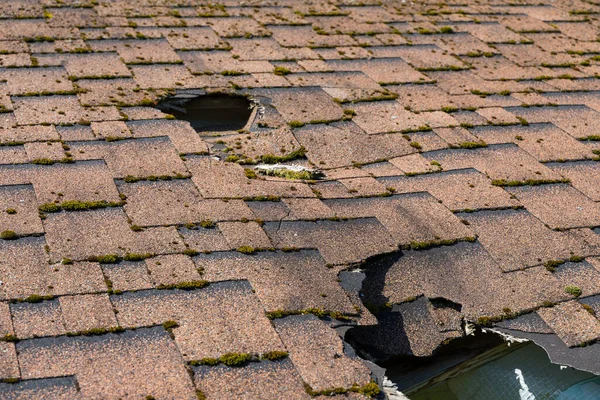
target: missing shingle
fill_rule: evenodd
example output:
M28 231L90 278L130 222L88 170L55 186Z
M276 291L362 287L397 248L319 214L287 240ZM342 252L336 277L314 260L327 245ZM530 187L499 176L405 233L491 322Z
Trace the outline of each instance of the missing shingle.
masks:
M176 119L188 121L197 132L206 132L235 131L245 128L253 112L254 104L251 100L246 97L226 94L186 95L177 94L162 101L155 107L162 111L173 115Z

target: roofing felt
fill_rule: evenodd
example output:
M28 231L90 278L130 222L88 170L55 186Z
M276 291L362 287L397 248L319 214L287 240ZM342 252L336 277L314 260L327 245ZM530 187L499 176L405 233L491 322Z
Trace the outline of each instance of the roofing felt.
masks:
M464 321L530 338L547 349L552 360L597 373L600 332L600 209L597 120L600 115L599 6L591 2L558 0L547 6L536 1L418 2L333 0L326 2L291 0L205 2L196 0L9 0L0 2L0 335L0 398L305 398L337 388L339 398L359 399L372 392L367 364L348 349L332 327L348 324L357 351L382 360L399 356L429 356L450 340L464 335ZM256 107L243 130L219 132L199 131L153 106L168 95L198 95L216 92L248 96ZM256 162L281 162L321 170L323 177L313 180L256 174ZM365 269L365 281L343 286L343 281L357 265Z

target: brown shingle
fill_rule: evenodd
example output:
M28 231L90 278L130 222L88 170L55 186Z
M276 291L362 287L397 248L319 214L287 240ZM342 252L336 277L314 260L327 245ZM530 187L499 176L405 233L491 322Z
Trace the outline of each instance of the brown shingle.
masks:
M540 308L537 312L542 318L556 333L566 345L570 347L582 344L600 337L600 321L589 313L576 301L570 301L568 302L559 304L550 308Z
M171 290L133 292L111 297L120 324L126 327L133 327L164 323L169 320L177 321L179 327L172 329L176 342L186 360L198 360L208 357L217 358L224 354L231 352L246 353L251 352L262 353L275 350L284 350L281 342L263 311L262 305L251 291L250 285L243 281L212 284L207 288L191 291Z
M65 296L59 298L65 329L74 332L100 328L109 328L117 325L117 321L107 294L89 294L91 295Z
M244 255L236 252L201 255L194 259L197 266L203 270L203 278L212 281L221 281L247 279L256 291L257 296L268 311L282 310L293 311L314 308L347 313L356 313L348 298L337 282L337 271L331 268L327 268L323 259L314 251L295 251L285 253L261 252L254 255Z
M193 385L185 369L182 358L176 347L162 327L157 327L126 332L118 335L112 334L94 337L62 337L54 339L36 339L20 342L18 346L20 367L24 378L42 378L56 376L75 375L82 398L93 396L110 397L115 398L129 396L143 397L150 395L160 398L171 399L187 399L192 400L196 398ZM128 372L127 379L122 379L123 370Z
M311 315L293 316L274 321L275 327L290 354L290 358L305 382L310 385L312 389L317 391L341 387L348 388L355 384L362 386L370 381L370 372L364 364L358 360L345 355L342 342L335 332L317 318Z
M247 400L259 398L266 400L277 400L283 398L294 400L306 400L310 399L303 386L303 382L291 362L286 360L275 362L265 361L249 364L241 368L235 368L223 366L205 367L194 368L195 382L204 395L214 399L225 400L233 398Z

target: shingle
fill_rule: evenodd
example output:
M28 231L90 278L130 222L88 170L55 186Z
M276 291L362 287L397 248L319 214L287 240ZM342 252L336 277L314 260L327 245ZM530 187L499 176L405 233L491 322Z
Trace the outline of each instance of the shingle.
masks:
M317 391L341 387L349 388L355 384L362 386L370 381L370 370L356 357L351 358L344 354L344 346L337 333L317 318L311 315L293 316L273 321L277 331L289 352L289 356L302 378L312 389Z
M142 397L150 395L154 397L168 399L187 399L192 400L196 398L194 387L184 366L182 358L176 347L162 327L154 327L125 332L118 335L114 334L92 337L62 337L54 339L36 339L20 342L18 346L20 365L23 377L28 379L70 375L75 375L82 398L97 396L114 398L130 396ZM122 379L123 370L128 372L128 379Z
M356 60L351 60L328 61L326 64L336 71L362 71L376 82L381 83L404 83L418 81L424 81L428 78L417 71L400 58L390 58L388 59Z
M48 278L48 264L47 255L44 250L45 241L40 238L27 237L14 241L0 241L0 270L3 283L1 287L0 294L3 299L10 299L23 298L33 294L44 295L50 294Z
M174 63L181 62L181 60L167 41L163 39L159 39L157 40L140 40L118 41L116 43L116 49L125 64L150 63Z
M554 275L559 280L563 287L572 286L576 286L582 290L582 296L586 296L595 295L600 293L599 284L600 286L600 272L595 268L598 264L598 258L594 257L588 257L584 262L568 262L563 264L556 268Z
M428 308L426 299L421 297L415 301L395 307L396 311L379 315L378 326L366 326L356 328L350 332L348 336L370 350L375 351L384 359L388 359L393 355L398 355L423 357L430 356L435 348L446 339L455 338L459 335L455 332L439 332L434 320Z
M65 63L65 67L69 75L77 78L104 77L127 77L131 76L131 72L123 62L121 58L115 53L93 53L89 54L73 55L68 57Z
M0 379L20 378L20 374L18 361L14 343L6 342L2 341L0 344Z
M440 200L445 206L454 211L493 208L511 207L518 206L519 202L511 198L509 194L501 188L491 185L491 181L482 174L473 169L466 169L443 172L438 174L426 174L409 177L402 176L392 177L384 177L379 179L385 186L395 188L397 193L408 193L418 191L427 191Z
M261 92L272 99L273 105L282 116L286 122L299 121L304 123L308 123L312 121L326 121L342 119L343 111L341 107L335 103L329 95L319 88L292 88L290 89L273 89Z
M600 200L600 188L597 187L596 183L600 176L600 167L596 162L590 161L580 161L578 162L548 164L552 169L571 181L571 185L580 191L595 202Z
M554 184L550 185L543 185L531 187L521 187L507 188L508 192L513 194L525 207L528 211L537 217L552 228L570 228L600 225L600 209L597 203L593 201L569 185L565 184Z
M232 398L248 400L259 398L266 400L277 400L283 398L294 400L307 400L311 398L306 392L301 379L291 362L284 360L276 362L266 361L249 364L241 368L221 366L194 368L195 381L198 388L206 395L213 399L224 400Z
M22 126L0 130L0 137L2 142L10 144L11 142L16 143L22 142L45 141L54 141L60 139L55 126L42 126L38 125L36 126Z
M187 171L182 161L179 157L173 145L167 137L130 140L125 140L113 142L80 142L71 144L71 151L75 160L87 160L103 158L111 171L114 178L124 178L129 175L134 177L167 176L186 175Z
M135 224L143 226L174 224L199 223L203 221L214 221L252 219L254 215L241 200L230 200L226 202L217 199L211 200L203 200L198 190L190 180L179 179L170 181L156 182L142 182L127 184L123 184L119 186L120 191L127 196L127 203L124 207L125 211Z
M150 258L145 260L151 278L156 286L177 284L182 282L199 281L201 278L192 260L186 255L179 254L177 255L167 255Z
M415 129L424 124L422 117L404 109L398 102L392 101L382 102L364 103L353 105L352 108L357 112L357 116L352 120L369 134L393 132Z
M337 282L337 273L335 269L327 268L325 262L316 251L295 251L283 253L262 252L252 255L245 255L236 252L201 255L194 259L197 266L203 270L203 278L212 281L221 281L247 279L255 290L257 296L268 311L282 310L293 311L314 308L352 314L356 312L348 298Z
M79 103L76 96L43 96L41 97L30 97L14 98L13 101L15 109L14 113L17 120L20 124L37 124L52 123L56 124L65 123L75 123L84 118L84 110Z
M218 227L227 240L231 248L238 248L246 246L257 248L271 248L271 242L257 222L253 221L249 221L247 222L222 222L218 223Z
M0 71L0 79L5 79L8 84L8 93L11 95L22 95L40 93L44 92L55 93L67 91L72 91L74 88L72 82L68 79L66 70L62 68L12 68Z
M104 294L91 294L87 295L63 296L59 300L66 331L76 332L99 328L107 328L116 326L117 322L108 295Z
M430 69L443 69L451 67L456 68L463 68L467 65L458 59L447 54L436 45L417 45L415 46L379 47L373 49L373 54L377 57L400 57L416 68L425 70Z
M245 176L244 169L241 165L214 160L206 157L189 157L186 162L186 166L192 174L192 180L199 189L202 196L206 198L222 198L267 196L271 195L285 197L314 197L314 195L308 186L305 183L276 181L266 181L258 179L249 179Z
M595 339L600 336L600 321L589 313L576 301L569 301L571 302L562 303L550 308L540 308L537 312L542 318L556 333L565 344L570 347L579 345Z
M433 152L425 153L424 157L431 161L438 161L446 170L455 169L474 168L487 175L494 180L516 181L539 180L560 180L561 176L537 161L524 151L518 147L513 145L495 145L484 148L471 149L443 150Z
M169 65L154 64L150 65L135 65L130 67L132 73L135 81L141 88L148 89L162 88L163 89L171 88L177 86L183 86L186 81L191 79L192 77L188 69L181 65Z
M292 247L305 248L317 248L327 263L336 264L359 262L375 254L394 251L397 247L394 240L386 228L374 218L367 218L344 221L288 222L284 221L279 224L275 223L265 223L264 229L276 248Z
M0 383L0 391L5 395L7 399L14 400L23 400L33 398L50 398L58 400L77 400L81 398L77 386L76 382L74 377L59 377L57 378L51 378L36 380L25 380L18 383Z
M37 211L37 201L32 186L0 186L0 232L10 230L20 234L43 233L43 227Z
M534 124L536 125L522 126L482 127L475 128L472 133L482 140L489 144L508 143L514 143L540 161L584 159L592 157L590 149L563 131L550 124Z
M55 295L75 294L84 293L97 292L106 290L103 274L99 264L90 262L76 262L68 263L64 262L51 265L49 273L49 282L52 287L51 292Z
M198 134L187 121L165 120L154 120L136 121L130 122L126 125L131 129L133 137L140 138L149 137L168 136L171 141L179 153L204 153L208 151L207 144L200 138Z
M16 336L21 339L43 336L49 336L62 335L66 333L62 318L62 314L58 299L46 301L39 303L16 303L11 305L11 311Z
M142 326L154 324L161 324L169 320L177 321L179 327L173 329L175 340L185 360L198 360L209 357L216 358L229 352L246 353L261 353L284 349L277 335L263 311L262 307L247 282L226 282L211 285L207 288L191 291L167 290L130 293L110 297L117 312L117 316L121 325L128 327Z
M428 193L422 192L389 197L357 199L325 200L325 204L329 207L339 216L353 218L376 217L390 233L398 245L407 245L413 243L431 242L438 240L454 240L473 236L472 231L447 209Z
M567 259L574 254L581 254L582 246L575 237L570 236L566 233L554 231L548 228L540 221L527 211L513 210L505 210L503 211L486 211L469 214L463 214L462 217L469 222L470 226L478 236L478 239L505 271L516 270L524 267L542 264L550 260ZM538 246L541 242L544 246Z
M113 208L90 211L72 212L65 212L48 215L45 221L46 236L52 258L57 261L64 257L74 259L85 259L89 257L100 256L111 254L138 253L166 253L183 250L183 245L174 227L165 227L149 228L140 232L132 231L122 210Z
M105 264L101 267L106 280L107 280L115 291L134 291L144 289L149 289L153 287L153 283L149 275L145 262L122 262L118 264Z
M337 125L311 125L298 130L294 133L298 140L307 150L307 156L314 164L329 168L350 165L354 163L365 163L400 156L415 151L400 135L368 135L351 121Z

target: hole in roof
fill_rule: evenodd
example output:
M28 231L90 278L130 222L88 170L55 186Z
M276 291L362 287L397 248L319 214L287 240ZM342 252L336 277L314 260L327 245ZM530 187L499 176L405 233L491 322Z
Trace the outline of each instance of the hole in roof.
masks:
M172 114L176 119L188 121L197 132L232 131L244 128L248 122L252 112L252 103L247 97L224 94L208 94L199 96L177 95L168 98L157 104L156 108L166 113Z

